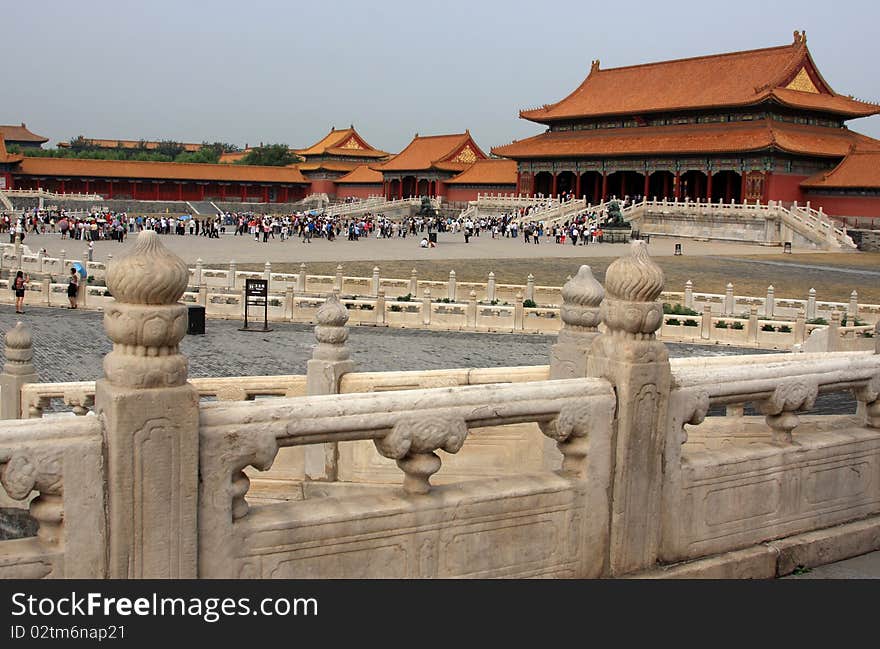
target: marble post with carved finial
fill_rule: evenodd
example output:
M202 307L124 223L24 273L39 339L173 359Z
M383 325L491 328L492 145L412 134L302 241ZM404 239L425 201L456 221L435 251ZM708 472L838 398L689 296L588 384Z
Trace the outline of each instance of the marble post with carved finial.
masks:
M351 359L346 343L349 333L347 323L349 318L348 311L339 299L338 295L335 291L327 297L324 303L317 311L315 333L317 343L311 359L307 362L306 389L308 395L338 394L340 382L344 374L354 371L354 363ZM336 443L326 443L305 446L305 471L306 479L336 481L338 466L338 448Z
M608 567L611 576L653 567L658 558L660 539L662 465L671 374L667 348L655 338L663 317L662 303L658 300L664 285L664 272L650 259L645 241L632 241L629 254L618 259L606 269L605 296L599 309L605 330L594 339L587 362L587 376L604 378L614 385L618 402L612 450L613 475Z
M21 389L24 384L40 382L33 364L32 334L29 328L19 321L5 336L5 354L6 362L0 375L0 419L17 419L22 418L21 407Z
M562 304L560 308L560 316L563 323L556 342L551 348L550 379L581 378L587 376L587 358L594 339L599 335L598 326L600 322L600 305L605 295L605 291L599 282L594 278L590 266L582 265L575 276L565 283L562 289Z
M179 301L187 287L189 272L184 261L167 250L153 230L140 231L131 253L108 264L106 282L114 300L104 310L104 328L114 347L104 360L104 377L96 382L95 411L104 421L108 483L109 575L113 578L193 578L197 576L197 506L199 450L199 392L187 381L188 361L178 348L187 328L187 307Z

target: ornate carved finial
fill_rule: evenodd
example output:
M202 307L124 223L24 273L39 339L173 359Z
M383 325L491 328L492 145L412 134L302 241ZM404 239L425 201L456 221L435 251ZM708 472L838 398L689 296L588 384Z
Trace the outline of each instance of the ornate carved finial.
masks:
M110 264L106 274L108 288L115 299L105 310L104 321L105 330L115 346L104 360L105 376L110 383L121 387L142 388L171 387L185 384L187 376L187 360L179 352L178 344L185 334L187 322L187 307L177 302L186 288L189 275L185 262L167 250L155 232L147 230L140 233L132 253Z
M19 321L14 328L8 331L5 338L6 346L5 352L6 362L3 369L4 374L19 376L33 374L34 370L32 363L33 356L32 341L32 335L29 328Z
M32 345L32 335L30 329L24 325L22 321L18 321L16 325L12 329L7 332L5 339L7 351L11 349L20 350L27 349L31 349Z
M156 305L175 304L186 290L188 279L188 269L184 261L169 251L161 242L157 234L151 230L144 230L138 235L136 244L131 254L117 260L110 264L106 274L107 286L116 301L131 304Z
M563 300L560 310L561 318L566 328L595 330L600 321L599 307L605 296L605 290L593 275L589 265L581 265L575 277L565 283L561 292Z
M654 338L654 332L659 328L662 318L662 308L657 299L662 291L664 283L663 271L652 261L647 252L647 245L643 240L631 241L631 254L620 258L611 264L606 272L605 287L607 294L601 305L602 319L611 334L619 334L635 338Z
M349 353L345 345L349 332L346 324L349 318L348 311L340 301L337 293L333 292L325 299L324 303L316 312L317 325L315 329L315 336L318 343L312 359L335 361L340 361L349 359Z

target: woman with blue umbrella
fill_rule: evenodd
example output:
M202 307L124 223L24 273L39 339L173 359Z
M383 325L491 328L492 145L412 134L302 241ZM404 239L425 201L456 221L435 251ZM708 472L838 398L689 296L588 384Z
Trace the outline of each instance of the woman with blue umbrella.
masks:
M71 267L67 290L67 295L70 302L70 309L77 309L77 299L80 276L85 280L87 273L85 266L79 262L75 262Z

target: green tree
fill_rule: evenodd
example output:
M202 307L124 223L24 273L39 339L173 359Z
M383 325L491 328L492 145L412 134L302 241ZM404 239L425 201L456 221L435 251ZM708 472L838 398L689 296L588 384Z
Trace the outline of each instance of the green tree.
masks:
M295 162L298 160L297 156L290 151L287 144L269 144L254 148L249 152L240 160L233 164L271 166L286 166Z

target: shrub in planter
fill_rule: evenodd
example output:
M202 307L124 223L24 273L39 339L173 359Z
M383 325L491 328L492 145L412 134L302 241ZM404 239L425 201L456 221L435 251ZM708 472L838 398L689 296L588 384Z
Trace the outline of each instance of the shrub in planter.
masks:
M698 322L695 320L691 319L688 319L684 320L683 325L689 327L694 327L699 326Z
M817 325L828 325L828 321L824 318L818 317L817 318L811 319L806 321L806 324Z
M281 300L276 298L274 298L269 300L268 304L270 305L268 306L275 306L273 307L281 306Z
M715 328L723 329L727 329L729 326L727 322L725 321L716 321L715 325Z
M785 333L790 333L792 330L790 326L788 325L781 325L777 330L778 332Z
M697 311L679 304L671 305L667 303L663 303L663 310L664 314L681 315L686 315L691 316L700 315Z
M526 308L537 308L537 304L534 300L528 299L527 299L523 301L523 307Z
M740 330L744 329L744 323L743 323L739 321L736 321L731 324L731 328L735 330Z
M670 326L678 326L681 324L680 320L679 320L675 318L667 319L664 323Z
M405 294L407 295L399 296L396 301L408 302L412 300L412 294L410 293Z
M399 312L403 311L401 306L396 304L392 304L390 307L390 311L395 312Z
M358 307L362 310L373 310L375 306L368 304L362 304Z
M765 324L761 326L761 331L766 331L770 332L775 330L774 326L770 324Z

